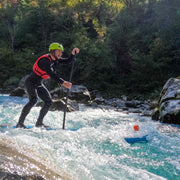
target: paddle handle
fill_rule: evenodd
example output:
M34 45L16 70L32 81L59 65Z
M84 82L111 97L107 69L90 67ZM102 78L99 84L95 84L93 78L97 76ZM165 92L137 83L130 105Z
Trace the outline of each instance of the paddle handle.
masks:
M65 122L67 109L68 99L70 90L68 88L67 90L65 102L64 114L63 119L63 124L62 129L65 129ZM75 52L75 57L73 61L72 62L71 70L70 73L69 82L73 81L72 80L72 77L73 73L74 65L76 57L76 53Z

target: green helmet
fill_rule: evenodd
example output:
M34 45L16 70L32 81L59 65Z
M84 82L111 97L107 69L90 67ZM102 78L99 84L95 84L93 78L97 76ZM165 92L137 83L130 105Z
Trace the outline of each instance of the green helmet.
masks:
M49 52L52 50L58 50L56 49L63 51L64 51L64 49L62 45L63 44L57 43L51 43L49 47Z

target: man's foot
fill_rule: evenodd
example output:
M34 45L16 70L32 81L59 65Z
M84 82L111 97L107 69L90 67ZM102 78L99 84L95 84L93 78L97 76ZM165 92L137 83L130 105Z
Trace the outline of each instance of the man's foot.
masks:
M41 124L37 124L34 126L44 128L46 129L51 127L48 126L43 124L43 123Z
M22 123L18 123L16 126L16 128L22 128L27 129L27 127Z

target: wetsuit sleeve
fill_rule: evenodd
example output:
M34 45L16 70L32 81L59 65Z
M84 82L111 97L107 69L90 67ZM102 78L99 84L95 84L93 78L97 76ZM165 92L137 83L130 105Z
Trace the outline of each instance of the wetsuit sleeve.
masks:
M70 54L72 55L68 58L60 58L62 59L58 60L58 64L65 65L73 63L71 62L74 61L75 57L75 55Z
M51 78L61 84L65 81L63 79L58 77L54 71L53 67L51 67L51 63L49 59L45 58L43 58L39 60L38 64L39 68L46 72Z

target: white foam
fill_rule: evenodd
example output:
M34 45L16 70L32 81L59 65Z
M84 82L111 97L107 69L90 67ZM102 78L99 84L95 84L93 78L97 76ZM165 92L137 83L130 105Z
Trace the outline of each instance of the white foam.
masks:
M176 173L178 174L179 169L179 163L176 163L175 158L180 158L178 153L172 151L174 150L179 151L179 146L177 142L180 140L180 137L173 134L177 133L171 130L170 135L160 131L157 127L161 124L158 122L151 121L149 117L142 117L138 115L122 113L111 110L107 110L88 108L81 105L80 111L68 113L66 115L66 123L65 130L62 130L63 112L55 111L51 112L49 111L44 120L44 123L53 127L61 129L54 131L48 131L37 128L34 128L29 130L15 129L0 133L0 137L9 137L40 154L47 160L51 161L70 174L81 180L87 179L91 180L106 179L128 179L153 179L164 180L163 174L159 175L158 167L162 167L165 172L170 161L171 168L175 167L177 169ZM0 107L0 123L4 122L5 118L7 124L16 123L20 114L23 105L18 104L11 107ZM124 137L138 137L148 134L149 141L148 143L133 145L132 146L125 142ZM34 107L26 119L25 124L30 125L34 125L38 116L40 109L39 107ZM139 125L139 131L134 131L132 127L136 124ZM157 172L148 170L152 168L157 169ZM71 127L73 129L80 128L76 131L70 131ZM169 178L173 178L173 174L169 174ZM169 155L169 159L166 159L167 155ZM14 112L18 113L14 116Z

